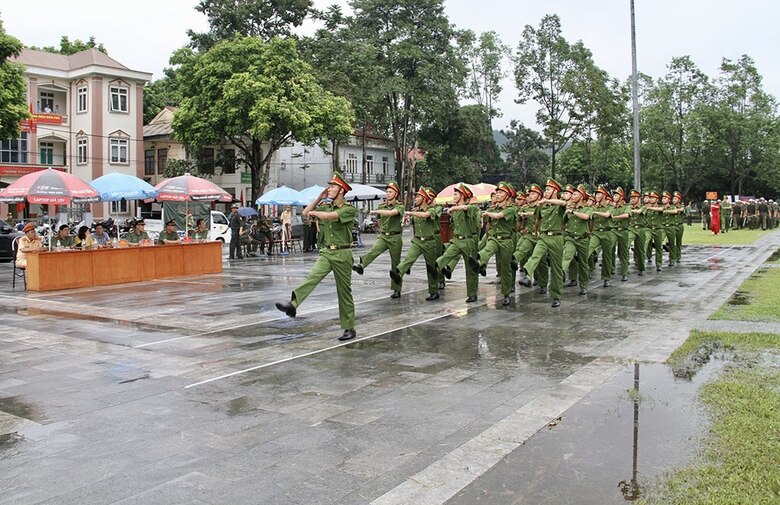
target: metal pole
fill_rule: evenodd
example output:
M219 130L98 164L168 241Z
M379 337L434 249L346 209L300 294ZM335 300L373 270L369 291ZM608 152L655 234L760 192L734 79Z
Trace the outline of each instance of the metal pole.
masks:
M363 126L362 145L362 174L361 183L366 184L367 159L366 158L366 125Z
M633 116L633 144L634 166L634 186L637 191L641 191L640 147L639 128L638 82L636 44L634 0L630 0L631 34L632 70L632 94Z

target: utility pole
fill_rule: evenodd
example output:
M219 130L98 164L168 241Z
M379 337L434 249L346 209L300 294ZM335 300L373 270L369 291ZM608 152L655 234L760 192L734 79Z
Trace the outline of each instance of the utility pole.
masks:
M631 36L632 70L632 94L633 116L633 145L634 167L634 187L637 191L641 191L640 145L639 128L638 82L636 44L634 0L630 0Z
M368 126L364 124L362 131L362 173L361 184L366 184L367 169L366 146L366 127Z

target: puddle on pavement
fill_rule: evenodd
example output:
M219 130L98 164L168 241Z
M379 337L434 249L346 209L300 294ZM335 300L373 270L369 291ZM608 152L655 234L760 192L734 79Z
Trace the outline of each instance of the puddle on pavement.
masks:
M542 430L450 500L447 505L500 504L532 503L537 504L556 504L567 503L603 505L624 503L642 498L643 491L666 472L687 463L696 455L700 441L709 426L708 418L696 401L697 390L704 383L712 380L728 361L724 359L708 359L690 379L675 377L671 368L663 364L639 364L639 387L635 388L635 372L633 364L593 392L565 413L560 421Z
M750 303L750 296L748 292L744 291L738 290L727 300L727 304L736 306L749 305Z
M11 396L13 397L0 398L0 411L22 418L37 422L45 422L48 420L45 415L41 414L33 405L21 401L18 396Z

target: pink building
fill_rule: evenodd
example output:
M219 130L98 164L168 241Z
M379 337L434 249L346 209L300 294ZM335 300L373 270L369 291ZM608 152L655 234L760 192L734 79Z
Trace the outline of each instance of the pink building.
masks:
M64 170L88 182L106 173L120 172L143 177L143 85L152 79L152 73L131 70L98 50L90 49L69 55L24 49L15 62L24 65L29 105L33 118L23 123L20 138L0 140L0 184L5 186L25 174L50 167ZM0 216L10 212L16 217L33 217L41 211L37 206L28 205L23 209L2 204L0 208ZM105 216L109 211L114 215L129 212L124 201L109 209L109 204L93 204L91 209L95 217Z

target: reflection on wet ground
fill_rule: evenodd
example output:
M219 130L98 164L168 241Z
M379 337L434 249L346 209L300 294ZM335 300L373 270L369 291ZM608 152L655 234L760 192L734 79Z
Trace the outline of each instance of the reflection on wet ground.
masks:
M698 441L708 428L708 415L697 405L696 396L699 387L713 378L727 362L718 358L707 363L689 380L677 379L668 366L661 364L637 364L639 381L635 381L635 366L630 366L565 413L561 419L536 435L450 500L447 505L539 503L554 504L569 503L602 505L623 503L641 498L644 488L669 469L686 463L695 456Z
M631 359L664 360L696 320L705 318L771 251L767 248L687 248L683 265L603 288L594 279L586 296L578 296L576 288L566 288L562 308L552 309L548 297L520 287L508 307L501 307L495 277L481 278L478 303L467 304L462 269L455 273L438 302L426 302L424 268L415 266L399 300L389 299L388 257L380 257L363 276L353 277L358 340L340 345L335 338L340 333L332 280L327 279L299 309L299 316L291 320L273 308L308 273L315 256L227 263L223 275L44 294L10 292L0 297L0 504L164 503L365 504L415 480L415 476L513 417L529 404L554 418ZM558 426L539 435L571 445L560 458L586 466L587 458L615 458L602 480L615 488L626 476L613 470L624 463L624 446L598 452L580 431L581 450L566 429L597 429L595 417L583 415L578 424L568 411ZM610 411L601 415L622 443L626 408L624 374L611 386L614 394L599 401ZM660 396L641 405L640 445L666 424L653 413L667 403ZM654 389L685 393L683 384L668 384L660 370L642 367L642 395ZM652 474L661 451L639 445L639 481ZM481 454L523 454L514 431ZM538 486L564 489L566 482L545 471ZM448 482L468 482L476 476L446 473ZM396 503L438 503L426 496ZM553 468L553 457L540 459L540 468ZM0 265L0 275L10 277L10 269ZM496 479L491 492L505 485Z

